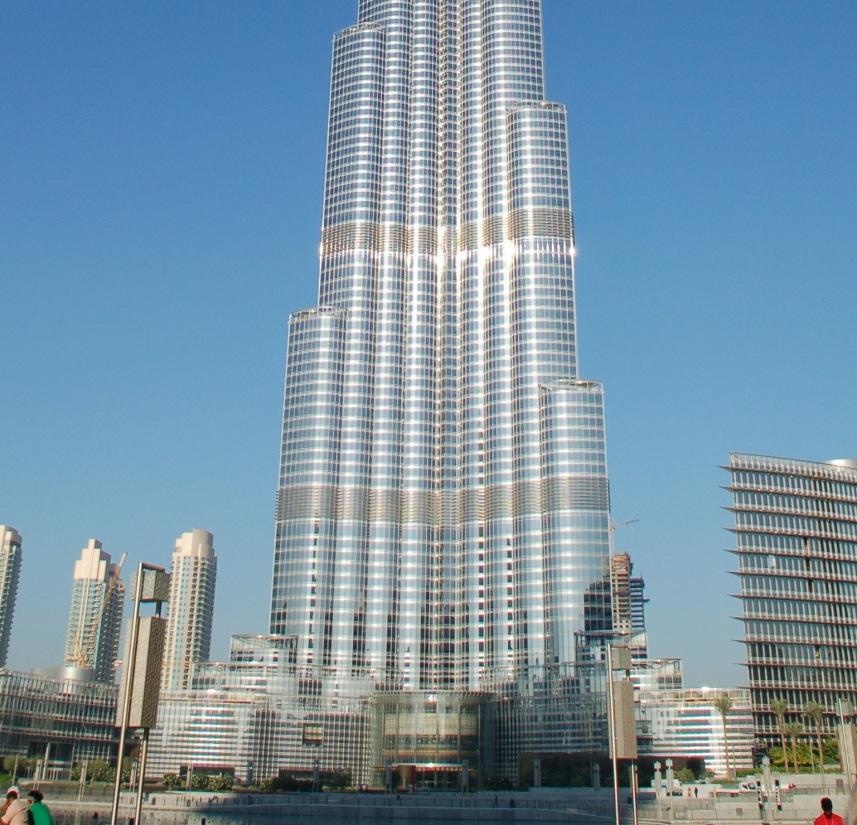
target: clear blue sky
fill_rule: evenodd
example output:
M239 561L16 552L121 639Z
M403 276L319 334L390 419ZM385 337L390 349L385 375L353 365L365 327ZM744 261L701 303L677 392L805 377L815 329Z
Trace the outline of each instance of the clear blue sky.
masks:
M314 304L331 35L354 21L356 2L13 3L0 6L0 519L24 533L25 557L10 658L13 668L56 664L61 658L73 560L90 535L101 538L108 552L167 564L176 534L196 526L213 530L220 561L213 655L224 656L230 632L265 632L267 623L286 320L291 311ZM579 270L580 345L585 375L605 381L614 516L640 522L617 531L617 546L629 549L648 584L651 649L656 655L682 655L690 684L741 683L738 610L730 568L725 462L730 449L823 459L857 453L857 399L855 330L857 233L857 4L843 2L591 3L545 0L548 94L569 106Z

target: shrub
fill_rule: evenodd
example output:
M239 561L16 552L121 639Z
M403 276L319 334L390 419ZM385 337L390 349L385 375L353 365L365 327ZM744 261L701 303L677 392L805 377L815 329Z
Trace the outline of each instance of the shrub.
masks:
M208 787L210 790L223 792L232 790L234 782L233 777L226 774L218 774L220 775L208 776Z
M182 788L183 784L181 777L174 773L168 773L163 776L162 781L163 786L170 790L176 790Z

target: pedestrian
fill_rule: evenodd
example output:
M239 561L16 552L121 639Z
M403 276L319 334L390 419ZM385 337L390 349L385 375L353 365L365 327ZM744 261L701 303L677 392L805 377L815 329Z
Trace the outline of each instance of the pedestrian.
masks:
M0 809L0 818L4 815L11 801L18 798L19 794L19 790L17 786L13 785L8 790L6 796Z
M814 821L814 825L844 825L844 821L841 816L833 812L833 804L831 799L827 797L823 797L820 801L822 812Z
M24 800L20 798L17 787L13 786L7 791L7 801L5 810L0 820L0 825L28 825L28 803Z
M694 790L694 797L697 798L698 798L699 792L698 786L697 788L695 785Z
M54 825L52 816L50 810L43 802L43 794L38 789L33 789L28 792L29 811L32 816L33 825Z

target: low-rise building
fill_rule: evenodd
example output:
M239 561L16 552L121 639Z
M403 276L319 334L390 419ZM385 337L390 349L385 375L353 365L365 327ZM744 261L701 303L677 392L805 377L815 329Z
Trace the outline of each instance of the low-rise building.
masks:
M74 763L86 759L101 759L114 762L118 742L114 725L118 687L96 681L94 671L75 668L59 668L47 673L24 673L0 669L0 753L42 758L47 760L46 777L65 778Z
M637 707L641 754L663 758L704 759L705 768L720 776L739 770L753 767L753 720L749 691L745 689L702 688L640 693ZM717 698L727 694L732 701L731 709L723 717L716 704Z
M276 776L282 768L311 775L317 762L321 772L355 772L354 782L367 782L369 766L365 751L370 738L366 691L356 695L344 692L333 696L322 695L318 668L299 668L294 661L294 638L285 636L232 636L229 661L196 663L190 689L164 692L160 699L158 723L151 736L147 774L155 778L170 772L185 776L188 772L227 773L246 783Z

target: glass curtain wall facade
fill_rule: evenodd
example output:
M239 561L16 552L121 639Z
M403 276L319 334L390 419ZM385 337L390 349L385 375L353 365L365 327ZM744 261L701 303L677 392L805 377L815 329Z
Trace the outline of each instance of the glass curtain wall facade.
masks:
M73 763L86 759L115 760L118 740L114 724L118 690L116 686L93 681L92 670L61 669L56 678L40 674L16 672L0 669L0 748L3 754L16 754L27 757L44 757L47 751L50 758L48 777L53 778L66 778Z
M779 745L779 724L770 704L780 699L789 705L783 721L804 723L807 737L815 737L814 723L808 723L803 710L810 701L821 705L824 712L823 728L827 735L836 731L838 700L857 701L857 460L815 462L732 453L729 463L735 538L748 667L756 738L765 746Z
M234 636L231 641L229 662L195 663L190 688L162 693L157 727L152 731L148 775L154 779L172 771L186 777L189 769L196 773L228 773L243 782L263 781L281 772L310 779L317 764L323 776L333 773L348 774L355 786L377 782L368 750L372 740L368 697L358 681L356 692L343 684L334 695L322 691L317 671L295 665L295 639L276 636Z
M574 289L574 248L565 108L545 99L541 10L539 0L359 0L357 23L334 37L319 277L319 305L290 317L270 630L297 638L297 663L323 672L322 690L432 691L491 692L514 699L498 717L499 729L527 729L526 742L539 746L539 727L503 717L510 707L532 707L529 698L540 695L561 713L582 713L586 719L566 720L565 744L578 749L591 746L598 703L568 698L598 682L590 672L582 681L574 668L582 657L590 666L599 656L587 647L587 630L606 631L585 619L585 600L608 571L609 515L602 386L578 375Z

